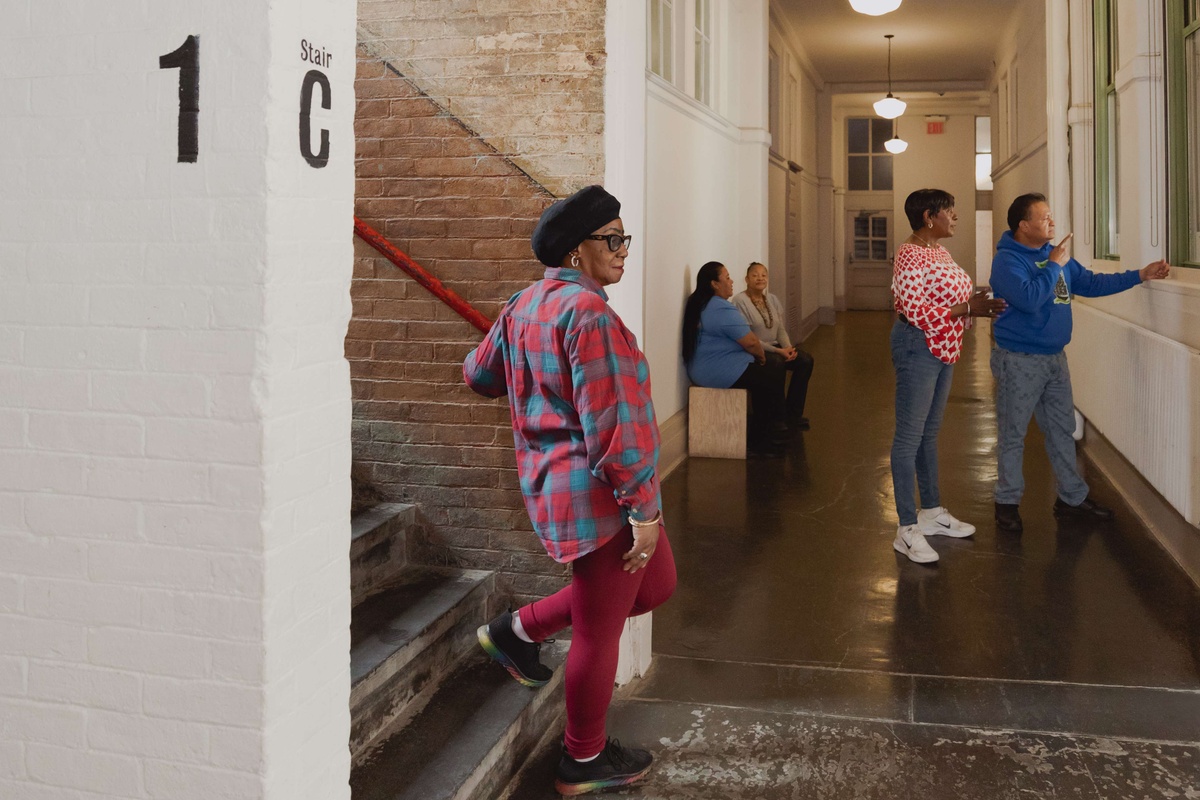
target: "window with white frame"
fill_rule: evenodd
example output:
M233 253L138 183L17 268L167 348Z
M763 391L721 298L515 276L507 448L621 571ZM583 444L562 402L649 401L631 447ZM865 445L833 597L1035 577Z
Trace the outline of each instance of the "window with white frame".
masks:
M1200 0L1167 0L1167 19L1168 139L1170 163L1170 221L1169 251L1171 263L1200 268Z
M726 13L728 0L649 0L647 6L649 17L647 35L648 70L698 103L718 112L725 93L720 84L721 71L720 62L721 37L720 23Z
M648 59L650 71L669 82L674 83L675 79L674 60L675 0L650 0L648 6L650 18L649 23L649 50Z
M894 136L894 120L878 118L848 118L847 123L847 191L891 191L893 187L893 166L892 157L883 144Z
M976 116L975 121L975 174L977 191L993 191L993 184L991 176L993 162L991 140L991 118L987 116Z
M713 61L713 15L712 0L694 0L694 80L693 97L698 101L709 106L713 106L712 85Z
M1099 258L1118 258L1118 199L1119 195L1118 152L1119 106L1115 78L1118 61L1118 48L1116 18L1116 0L1094 0L1093 26L1095 59L1094 108L1095 161L1094 170L1096 206L1095 229L1095 256Z

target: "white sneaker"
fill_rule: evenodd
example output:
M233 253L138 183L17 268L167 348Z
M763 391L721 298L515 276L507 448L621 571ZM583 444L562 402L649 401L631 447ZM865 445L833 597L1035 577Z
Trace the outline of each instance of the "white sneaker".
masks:
M976 530L974 526L963 522L954 517L946 508L940 506L932 509L923 509L918 512L918 527L924 536L939 535L958 538L972 537Z
M907 557L912 561L918 563L932 563L938 561L939 555L927 542L916 525L898 526L897 534L893 544L894 549Z

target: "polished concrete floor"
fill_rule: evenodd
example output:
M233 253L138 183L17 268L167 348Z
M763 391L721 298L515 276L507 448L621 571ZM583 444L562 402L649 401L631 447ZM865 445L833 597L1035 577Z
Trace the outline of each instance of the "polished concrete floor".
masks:
M851 311L804 343L816 360L807 409L813 429L795 437L785 459L769 461L688 460L664 482L664 511L680 571L678 592L654 617L655 664L649 676L620 692L610 715L610 734L651 747L658 764L646 783L623 794L651 798L1031 797L1200 798L1200 592L1140 526L1113 486L1089 477L1095 497L1118 510L1114 522L1056 521L1053 481L1036 427L1027 441L1022 536L998 531L992 520L995 426L986 324L968 336L939 439L942 503L979 530L971 540L931 539L942 560L931 567L911 563L890 548L897 524L889 469L894 387L887 342L890 314ZM528 768L512 797L546 797L555 749L549 746Z

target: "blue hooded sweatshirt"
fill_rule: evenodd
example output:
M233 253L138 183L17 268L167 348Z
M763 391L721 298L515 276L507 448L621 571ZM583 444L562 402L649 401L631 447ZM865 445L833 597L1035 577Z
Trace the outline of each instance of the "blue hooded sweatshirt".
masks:
M1099 297L1118 293L1141 283L1139 270L1110 274L1090 272L1072 257L1064 267L1050 261L1049 255L1054 246L1049 242L1038 248L1032 248L1017 242L1010 231L1005 231L998 243L993 262L990 282L994 295L1007 301L1008 307L993 323L995 342L1006 350L1030 354L1054 354L1060 352L1071 339L1072 327L1071 304L1073 296Z

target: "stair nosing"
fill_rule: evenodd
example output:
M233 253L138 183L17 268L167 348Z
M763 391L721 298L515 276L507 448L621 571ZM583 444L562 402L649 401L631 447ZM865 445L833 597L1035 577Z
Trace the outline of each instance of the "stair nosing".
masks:
M351 542L352 548L355 542L373 532L402 514L410 516L414 513L416 506L411 504L401 503L380 503L353 517L351 521ZM412 520L404 520L411 525Z
M394 795L395 800L448 800L461 797L464 790L473 790L480 782L493 753L508 748L512 737L512 726L528 714L536 714L548 703L554 702L565 678L565 660L569 645L569 641L559 641L543 649L544 661L554 667L554 675L546 685L535 690L521 686L514 681L502 685L497 694L489 698L497 705L506 706L512 697L527 697L528 701L520 705L511 716L502 734L495 741L483 742L483 748L475 747L479 752L471 752L472 744L479 739L454 740L457 746L443 748L416 773L411 781ZM435 780L434 776L450 772L449 765L467 762L474 765L448 793L432 793L426 782ZM491 702L479 706L477 713L488 713ZM395 735L404 735L407 727L398 730ZM470 757L465 759L462 751L466 751Z
M485 585L492 573L481 570L459 570L447 571L424 568L428 571L443 571L457 579L453 584L457 591L443 593L434 600L423 598L416 604L405 609L390 618L389 625L400 623L397 627L406 627L400 622L407 617L426 620L424 624L413 629L407 639L396 643L383 643L377 634L373 634L350 650L352 694L381 667L410 647L465 599ZM355 664L358 658L368 659L368 666L361 670ZM411 654L408 658L400 656L400 666L413 660ZM441 608L436 614L422 613ZM367 658L370 652L376 652L375 658Z

